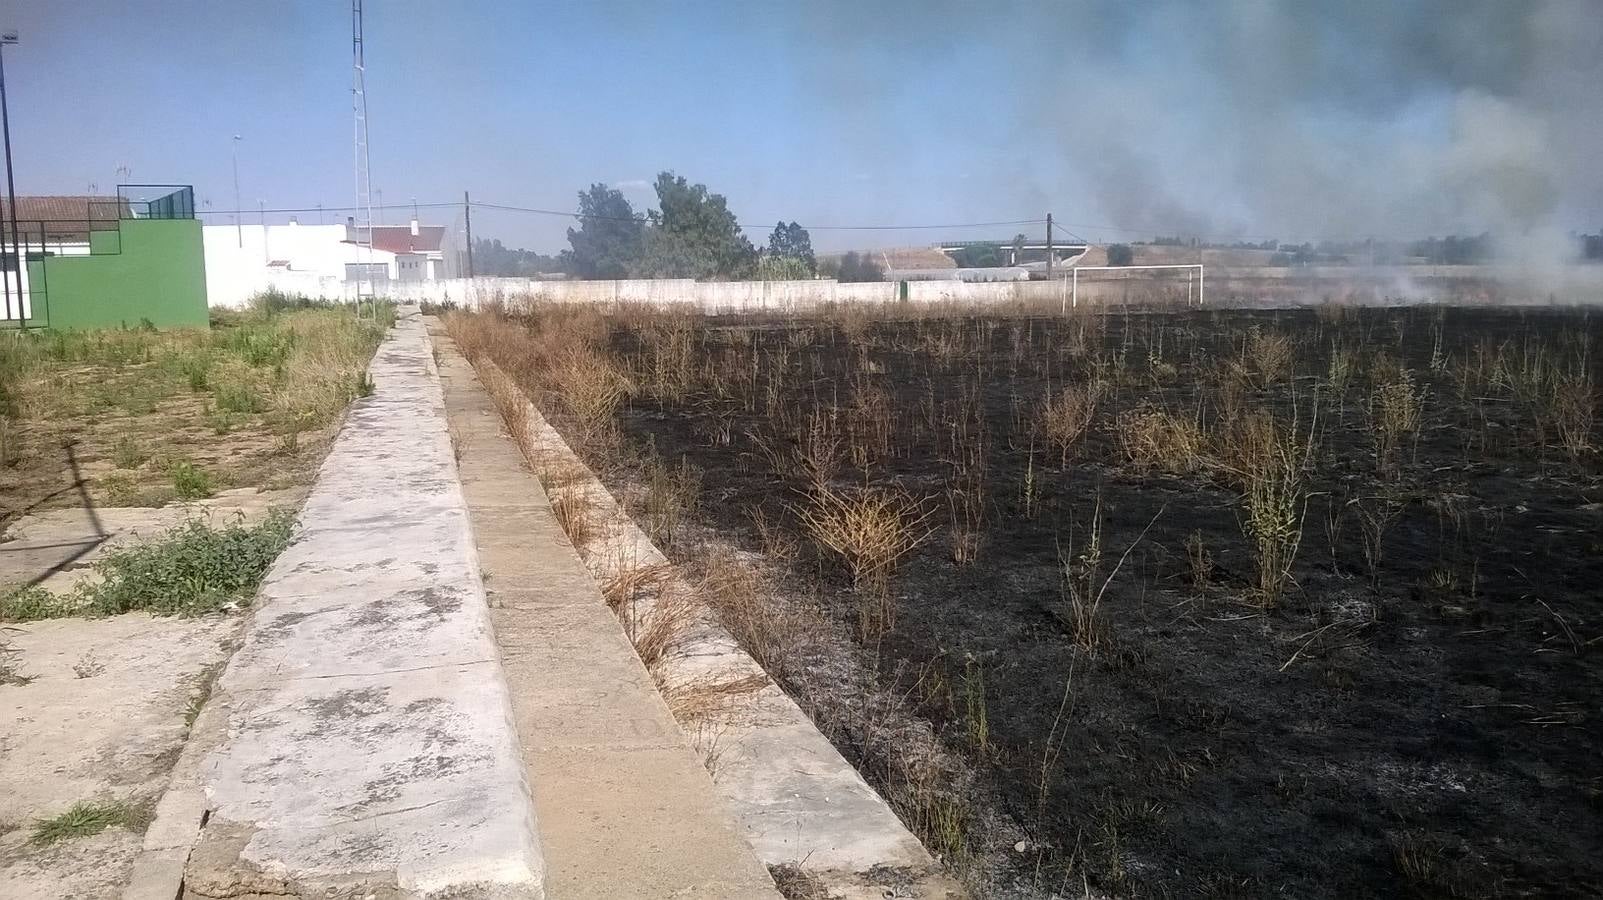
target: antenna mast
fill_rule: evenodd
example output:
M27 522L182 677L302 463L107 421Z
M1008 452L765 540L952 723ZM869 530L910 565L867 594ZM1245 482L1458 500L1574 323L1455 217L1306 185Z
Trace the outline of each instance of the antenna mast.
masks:
M376 318L376 294L372 268L372 216L364 53L362 0L352 0L353 88L355 211L356 242L358 249L359 270L356 282L357 314L361 315L361 303L364 296L374 303L374 313Z

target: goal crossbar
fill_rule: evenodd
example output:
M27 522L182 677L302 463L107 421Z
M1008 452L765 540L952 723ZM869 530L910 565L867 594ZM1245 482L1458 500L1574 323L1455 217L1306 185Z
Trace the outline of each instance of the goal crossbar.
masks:
M1078 284L1080 271L1178 270L1179 269L1196 270L1196 301L1198 306L1203 306L1204 288L1204 264L1164 264L1113 266L1076 266L1071 269L1071 293L1062 306L1065 312L1070 306L1078 307ZM1190 301L1190 281L1188 277L1188 306Z

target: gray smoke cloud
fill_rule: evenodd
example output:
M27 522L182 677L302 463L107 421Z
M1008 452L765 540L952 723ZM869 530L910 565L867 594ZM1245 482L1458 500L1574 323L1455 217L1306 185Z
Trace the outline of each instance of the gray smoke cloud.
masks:
M905 5L803 5L803 32L823 30L838 49L820 80L848 126L917 86L864 81L862 60L903 53L934 60L986 47L1016 89L1008 103L1017 134L1058 148L1055 160L1031 160L1008 202L1024 205L1052 192L1065 222L1076 217L1060 201L1078 203L1082 218L1133 230L1129 237L1176 232L1213 237L1304 239L1419 236L1490 231L1521 253L1561 254L1566 230L1598 227L1603 196L1603 4L1587 0L1346 0L1340 3L1196 2L1189 0L1102 4L972 3L940 1Z

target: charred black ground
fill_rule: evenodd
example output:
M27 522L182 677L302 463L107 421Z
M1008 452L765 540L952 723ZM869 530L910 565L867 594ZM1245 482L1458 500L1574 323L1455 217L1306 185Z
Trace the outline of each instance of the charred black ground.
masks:
M866 640L881 669L979 772L984 790L1031 838L1016 875L1045 891L1067 882L1130 895L1443 896L1590 894L1603 891L1603 730L1597 711L1603 692L1603 486L1595 450L1600 319L1573 310L1343 309L1110 314L1065 319L941 317L787 323L691 318L613 326L601 347L634 386L617 415L626 445L701 469L705 522L752 550L764 548L753 515L795 532L802 549L785 571L792 591L822 595L831 614L853 623L859 601L842 566L808 541L797 516L819 486L893 485L924 504L930 536L891 576L896 626ZM1301 539L1283 593L1265 597L1248 537L1241 435L1269 416L1305 455L1297 501ZM1096 398L1089 430L1065 452L1049 439L1041 407L1068 387ZM1090 624L1074 621L1066 579L1107 586ZM1417 415L1386 450L1384 417ZM1089 579L1084 564L1099 536L1101 561ZM993 852L957 841L951 852Z

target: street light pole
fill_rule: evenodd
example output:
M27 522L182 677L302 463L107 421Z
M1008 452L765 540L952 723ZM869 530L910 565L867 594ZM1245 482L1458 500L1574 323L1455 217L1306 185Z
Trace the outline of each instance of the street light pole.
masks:
M12 243L12 253L17 269L16 283L17 287L17 312L21 329L27 328L27 318L22 307L22 284L25 271L25 262L22 255L17 222L17 208L9 126L9 115L4 82L3 59L3 45L17 45L19 38L17 30L8 29L0 33L0 127L3 131L10 227ZM9 315L10 276L6 274L8 313Z
M242 229L242 224L240 216L241 207L238 168L238 148L241 137L238 133L232 137L233 159L233 182L235 198L235 212L237 241L239 249L243 248Z

